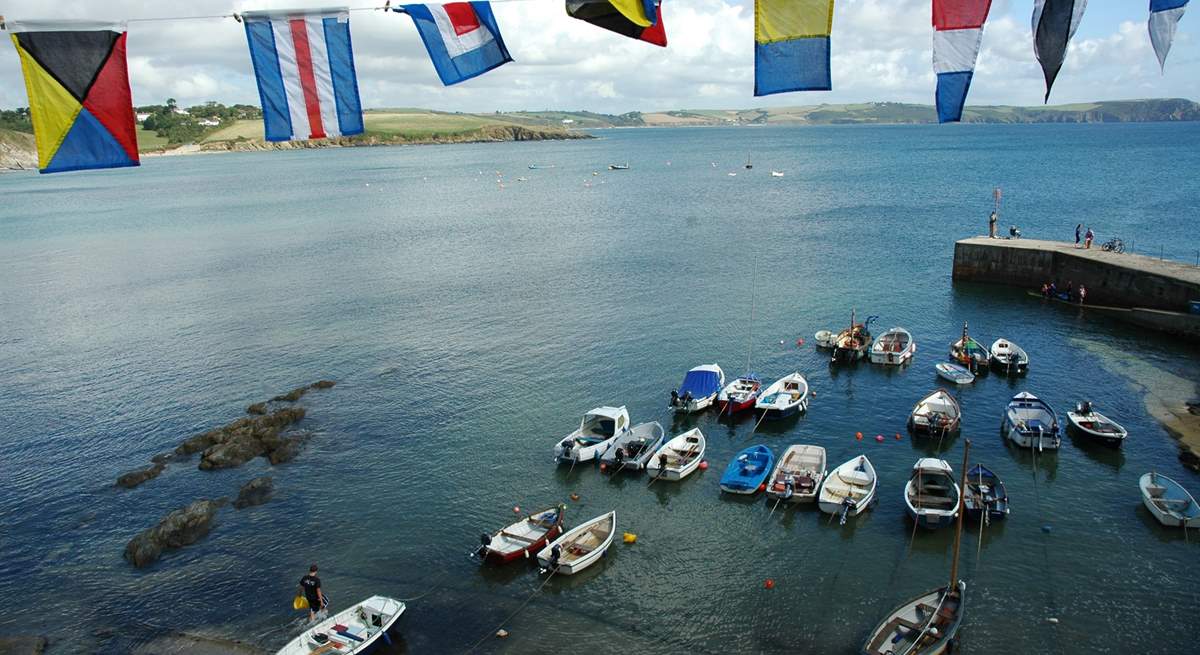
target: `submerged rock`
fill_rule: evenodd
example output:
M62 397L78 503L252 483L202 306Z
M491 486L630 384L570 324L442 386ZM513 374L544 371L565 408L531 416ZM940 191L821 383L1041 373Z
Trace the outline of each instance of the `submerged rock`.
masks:
M41 655L45 651L47 644L47 640L41 636L17 636L13 637L0 637L0 655Z
M265 402L260 402L251 405L247 407L246 412L253 415L263 415L267 413L267 406Z
M262 476L249 481L240 487L237 499L233 502L234 508L241 509L253 506L260 505L270 500L273 494L273 479L269 476Z
M180 454L203 453L198 467L203 470L219 469L239 466L258 456L270 456L275 450L284 446L286 442L278 436L283 429L303 419L306 413L304 407L288 407L266 415L243 418L223 427L190 438L176 449Z
M315 389L326 389L331 388L336 385L336 381L326 380L320 380L310 385L310 388Z
M216 500L203 499L195 501L187 506L173 511L161 520L159 524L142 532L129 541L124 552L124 557L136 567L141 568L157 560L164 549L176 549L196 542L208 534L211 530L217 510L228 501L223 498Z
M308 392L309 388L308 386L296 388L285 394L275 396L270 400L277 402L296 402Z
M121 487L126 488L134 488L146 481L157 477L165 468L165 463L156 463L151 466L146 468L128 472L121 475L117 478L116 484Z

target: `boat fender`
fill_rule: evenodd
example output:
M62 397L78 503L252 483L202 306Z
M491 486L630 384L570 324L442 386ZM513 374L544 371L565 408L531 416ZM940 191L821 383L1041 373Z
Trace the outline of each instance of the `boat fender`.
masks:
M767 486L765 482L760 484L758 487L758 492L762 492L766 490Z
M803 338L799 338L797 341L797 345L799 346L803 346L805 341Z
M633 533L625 532L623 535L623 542L627 544L632 544L636 543L637 539L637 535Z

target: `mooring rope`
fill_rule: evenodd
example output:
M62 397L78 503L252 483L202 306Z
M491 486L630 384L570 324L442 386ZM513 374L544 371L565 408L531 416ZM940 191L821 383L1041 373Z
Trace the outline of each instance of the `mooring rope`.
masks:
M492 637L529 604L532 600L557 573L557 569L551 571L549 576L509 615L498 625L486 634L464 652L468 654L474 651L487 640Z

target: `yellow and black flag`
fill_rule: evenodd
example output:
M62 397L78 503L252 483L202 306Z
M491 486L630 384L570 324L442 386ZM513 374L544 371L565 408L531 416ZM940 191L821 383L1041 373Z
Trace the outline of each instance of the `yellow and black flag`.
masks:
M572 17L628 37L664 47L668 44L662 17L661 0L566 0L566 12Z
M133 109L126 62L126 31L123 23L103 23L92 21L8 21L7 28L19 55L26 85L41 173L87 169L137 166L139 162Z

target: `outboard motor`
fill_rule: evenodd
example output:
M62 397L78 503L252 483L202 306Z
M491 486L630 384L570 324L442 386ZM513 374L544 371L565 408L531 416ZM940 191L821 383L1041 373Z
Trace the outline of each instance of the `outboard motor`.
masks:
M614 455L615 461L619 464L623 463L625 459L626 454L624 448L616 448Z
M557 544L552 547L549 562L549 569L553 570L558 568L561 555L561 546Z
M560 449L559 458L565 458L572 454L571 453L573 445L571 439L566 439L560 443Z
M1077 407L1078 411L1081 415L1090 415L1092 412L1092 406L1090 401L1084 401L1079 403Z
M671 390L671 397L670 406L674 407L678 406L680 398L679 394L677 390Z
M690 390L683 395L682 402L684 406L688 405L693 399Z
M480 536L480 540L481 544L476 552L476 556L481 558L485 556L491 543L491 536L487 533L482 533Z

